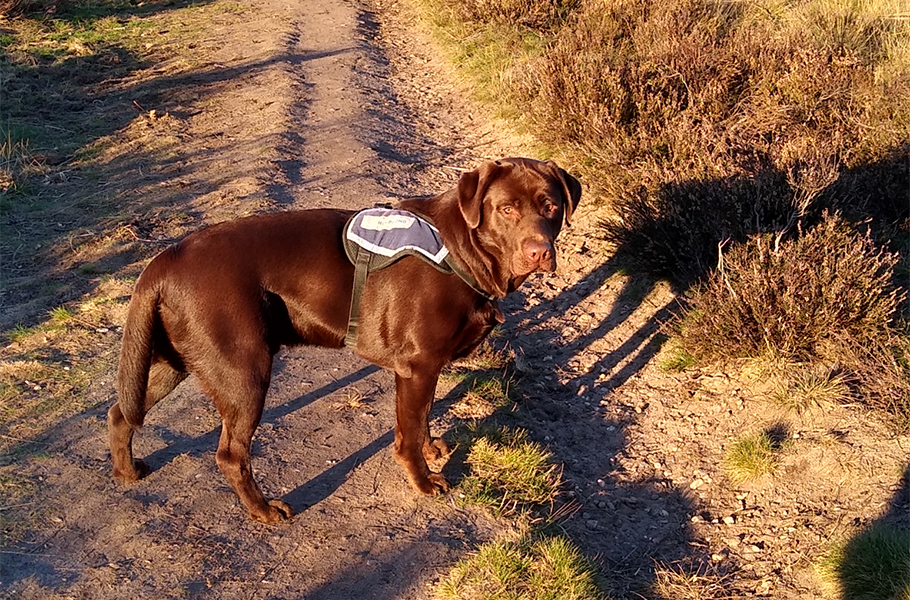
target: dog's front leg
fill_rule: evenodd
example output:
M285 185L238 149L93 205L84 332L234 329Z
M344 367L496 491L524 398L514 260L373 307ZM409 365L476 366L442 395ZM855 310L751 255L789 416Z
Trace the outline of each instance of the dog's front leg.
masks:
M396 374L396 429L394 449L395 458L406 471L413 486L423 494L432 495L449 491L450 485L441 474L430 471L426 458L427 454L433 455L432 449L438 449L440 440L433 440L429 434L428 418L433 401L439 374L439 370L424 372L414 369L409 378Z

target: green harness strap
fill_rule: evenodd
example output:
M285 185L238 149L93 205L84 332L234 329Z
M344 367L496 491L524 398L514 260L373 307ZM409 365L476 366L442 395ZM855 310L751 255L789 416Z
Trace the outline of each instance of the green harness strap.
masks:
M359 321L360 306L362 294L372 261L374 254L363 249L358 252L355 267L352 296L349 314L348 327L344 341L344 345L352 348L356 346L357 336L357 332Z

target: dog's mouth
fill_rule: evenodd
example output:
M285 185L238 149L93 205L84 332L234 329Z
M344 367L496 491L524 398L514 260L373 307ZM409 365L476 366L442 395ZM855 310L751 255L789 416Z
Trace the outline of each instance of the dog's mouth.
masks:
M511 273L512 279L522 278L526 278L531 274L535 272L555 272L557 266L555 252L550 252L548 256L536 261L526 259L521 253L512 262Z

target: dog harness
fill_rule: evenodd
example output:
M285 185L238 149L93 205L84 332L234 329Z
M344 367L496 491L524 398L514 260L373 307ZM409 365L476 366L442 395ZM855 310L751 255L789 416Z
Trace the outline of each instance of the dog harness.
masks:
M415 256L422 259L443 273L457 275L481 295L491 300L496 299L482 289L473 277L458 264L443 243L438 230L429 219L415 213L386 206L377 206L356 213L345 226L343 238L346 255L355 267L354 281L347 333L344 342L347 347L356 347L361 297L367 276L370 272L382 269L407 256Z

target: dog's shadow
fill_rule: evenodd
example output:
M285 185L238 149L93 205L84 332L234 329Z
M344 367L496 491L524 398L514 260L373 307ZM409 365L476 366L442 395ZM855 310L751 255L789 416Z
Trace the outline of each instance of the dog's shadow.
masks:
M390 429L361 448L285 495L282 499L290 504L296 513L302 512L331 496L347 479L357 467L385 449L390 447L394 440L394 430ZM463 447L454 447L448 457L443 457L430 467L442 466L442 473L454 487L465 475L465 451ZM448 411L452 404L465 395L471 388L476 378L470 376L465 378L434 403L433 415L443 415ZM295 401L275 408L263 421L276 419L302 407L317 399L313 398L305 402ZM334 386L332 390L320 394L323 396L379 370L379 368L371 365L335 383L348 382ZM454 433L450 430L443 435L449 440Z
M168 445L151 453L143 459L152 472L168 463L181 454L196 456L213 451L217 447L222 427L218 427L201 435L193 436L182 435L168 428L156 428L156 434ZM283 404L266 409L263 413L260 424L272 423L342 389L378 372L380 368L373 365L367 365L355 371Z

